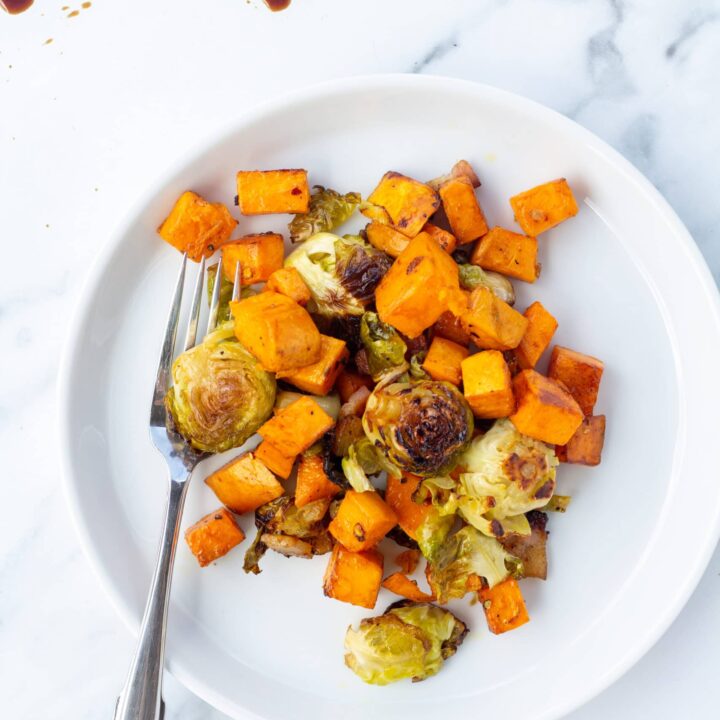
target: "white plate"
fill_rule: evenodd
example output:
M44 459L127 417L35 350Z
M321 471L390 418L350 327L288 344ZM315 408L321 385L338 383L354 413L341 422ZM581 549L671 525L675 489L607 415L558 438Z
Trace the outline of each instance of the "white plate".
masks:
M232 206L237 168L307 167L311 182L368 193L386 169L395 169L420 178L436 176L462 156L474 163L484 183L478 194L491 223L514 227L508 196L546 180L566 176L581 202L580 215L539 239L543 276L533 287L518 282L520 309L536 297L560 320L555 341L600 357L607 363L597 410L608 415L606 450L600 468L560 467L560 489L574 496L569 514L551 517L549 580L523 583L532 622L517 631L495 638L486 629L481 607L459 602L452 607L472 628L467 641L439 675L421 684L400 683L385 688L367 687L343 666L343 637L346 626L371 613L322 597L321 580L326 558L294 562L269 553L260 577L242 573L243 547L201 572L182 541L175 568L167 656L169 669L194 692L233 717L305 720L463 717L471 712L508 719L556 718L590 698L628 669L662 634L687 600L708 560L720 529L720 488L714 456L720 388L720 316L717 290L689 234L659 194L629 163L587 131L542 106L494 89L444 78L375 75L309 89L248 114L228 134L165 178L108 244L92 273L68 343L62 375L61 426L67 494L84 546L111 599L131 628L139 625L154 560L165 493L164 462L149 445L146 423L158 348L179 256L154 233L179 193L189 188ZM219 504L201 479L223 460L216 457L197 470L187 502L185 526ZM284 216L241 221L240 230L284 229ZM377 607L380 612L393 598L383 590ZM251 517L242 524L251 533Z

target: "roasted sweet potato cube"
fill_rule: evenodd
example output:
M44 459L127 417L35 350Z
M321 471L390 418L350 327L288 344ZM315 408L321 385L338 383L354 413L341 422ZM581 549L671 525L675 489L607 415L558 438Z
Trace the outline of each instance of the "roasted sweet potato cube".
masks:
M230 304L236 337L259 361L267 371L276 372L305 367L319 361L321 354L321 336L315 324L307 311L285 295L273 292L265 292Z
M321 355L318 361L308 366L290 371L281 371L276 374L277 379L282 379L303 391L316 395L325 395L330 391L350 355L345 342L330 336L321 335Z
M330 480L325 472L323 460L320 455L303 455L300 459L297 476L297 483L295 495L295 503L297 507L301 507L313 501L326 498L331 499L340 492L341 488Z
M311 294L307 286L299 272L294 268L290 267L286 268L282 267L273 272L269 277L263 291L271 291L279 293L288 297L302 306L305 307L311 298Z
M297 455L306 450L323 436L334 424L333 418L326 413L315 400L308 396L304 396L279 411L258 430L258 434L277 448L281 448L287 456Z
M234 282L237 263L240 262L241 272L241 285L250 285L268 280L274 272L282 268L284 257L284 241L282 235L270 232L261 234L249 235L224 245L222 251L222 258L223 274L230 282Z
M539 267L537 263L537 254L538 244L535 238L516 233L500 227L493 227L477 243L471 256L471 262L487 270L498 272L531 283L535 281L539 274Z
M493 634L500 634L518 628L530 620L518 582L514 579L510 578L496 585L492 588L479 590L479 598L483 605L489 629Z
M534 237L554 227L563 221L577 214L578 207L572 192L566 180L562 178L535 187L510 198L510 203L517 221L525 234Z
M285 490L275 477L259 459L251 452L247 452L231 461L213 473L205 479L205 483L212 489L218 498L224 505L237 514L253 511L262 505L281 496Z
M237 223L225 205L208 201L192 191L186 191L179 197L170 213L157 230L160 236L167 242L183 253L187 252L189 258L197 263L203 256L209 257L229 238Z
M254 452L256 459L260 461L274 474L283 479L288 479L292 471L296 459L296 455L287 455L280 449L264 439L256 448Z
M557 446L556 451L558 459L562 462L595 466L600 465L605 433L606 419L604 415L585 417L579 428L565 446Z
M402 573L397 572L390 575L383 581L382 587L397 595L416 602L431 602L435 599L434 595L423 592L418 586L416 581L409 578Z
M336 380L335 387L340 396L342 403L346 403L350 398L360 387L365 387L372 391L374 383L370 376L362 374L345 369L343 369Z
M237 524L231 513L225 508L220 508L214 512L210 513L185 530L185 538L188 545L201 567L205 567L224 555L245 539L245 534Z
M238 171L237 176L237 203L243 215L255 215L281 213L304 213L308 212L310 195L307 179L307 171L300 169L283 169L264 171Z
M469 354L469 350L465 347L443 337L437 336L432 341L425 360L422 365L423 369L435 380L442 381L447 381L459 386L462 378L461 364Z
M494 295L488 288L480 286L471 292L469 307L461 316L461 320L464 327L478 347L486 349L505 350L513 349L519 345L526 331L528 324L528 320L509 305Z
M546 549L548 534L546 530L547 514L534 509L526 514L531 528L531 535L508 534L498 539L501 544L509 553L522 561L523 577L532 577L545 580L547 576L547 553Z
M520 368L525 369L534 368L538 361L549 345L558 325L557 321L545 308L540 302L536 301L529 306L524 314L528 321L528 327L519 345L515 350L515 357Z
M448 254L452 254L455 250L457 246L457 240L453 234L437 226L430 222L427 222L423 228L423 232L427 233L436 240L442 249L445 250Z
M442 200L442 204L453 234L460 245L473 242L483 236L488 232L487 222L477 199L473 185L467 177L458 177L447 181L440 187L439 193Z
M390 225L373 222L366 227L367 238L371 245L394 258L399 256L409 243L410 239L404 234Z
M449 173L438 177L428 182L430 186L437 190L439 189L441 185L451 179L459 177L466 177L471 183L474 189L481 185L479 178L468 161L464 160L459 160L454 165Z
M396 172L392 171L386 173L368 198L368 202L383 207L389 215L394 227L412 239L420 232L427 221L435 212L439 206L440 201L436 192L426 184Z
M579 404L585 415L591 415L595 405L604 368L603 362L597 358L560 346L555 346L552 352L548 372L548 376L553 379L562 382Z
M384 563L382 554L374 548L360 552L351 552L339 544L335 544L324 577L324 594L328 597L370 609L374 608L382 581L383 567Z
M562 445L566 444L581 424L583 417L582 410L574 398L553 380L541 375L535 371L530 369L521 371L513 380L513 387L516 403L516 412L509 417L518 431L528 436L549 444Z
M420 233L410 243L393 264L376 288L376 307L381 320L391 325L408 337L415 338L434 323L449 306L452 299L459 294L458 268L453 259L426 233Z
M496 350L487 350L475 354L462 361L462 375L464 395L476 417L484 419L502 418L511 415L515 408L515 403L512 386L512 380L508 366L502 353Z
M471 337L469 332L464 327L460 316L449 310L447 310L440 315L433 327L435 335L443 337L463 346L467 346L471 341ZM464 303L461 303L463 309L469 307L470 297L470 291L460 290L464 297Z
M417 503L413 500L413 496L421 481L420 477L404 472L400 478L388 475L385 499L397 517L397 521L402 530L413 539L417 540L417 533L418 529L432 509L431 505Z
M366 550L376 545L398 522L396 514L376 491L358 492L351 490L346 493L339 507L336 516L331 522L328 529L335 539L345 547L354 552Z

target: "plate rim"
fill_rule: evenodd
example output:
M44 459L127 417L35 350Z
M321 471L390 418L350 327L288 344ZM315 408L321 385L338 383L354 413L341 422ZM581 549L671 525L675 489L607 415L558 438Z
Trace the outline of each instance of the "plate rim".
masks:
M109 601L134 637L138 635L139 621L115 593L112 582L92 541L90 527L80 510L79 485L75 480L71 457L72 373L73 361L78 352L81 333L92 307L91 301L97 291L112 256L118 249L122 239L136 219L156 195L186 167L199 160L213 148L264 116L300 102L375 89L400 89L412 86L450 90L512 104L535 115L539 114L596 151L636 186L652 205L663 221L682 243L682 248L702 285L701 289L720 328L720 292L704 257L688 229L666 199L647 177L618 151L591 131L559 112L525 96L486 84L458 78L432 74L379 73L359 75L312 84L274 96L233 117L218 130L200 140L144 186L93 259L76 300L63 345L57 377L57 425L63 495L83 552ZM656 620L652 632L616 663L612 671L587 684L582 692L574 694L571 699L547 709L538 719L549 720L561 717L587 703L613 684L636 664L667 631L685 606L702 578L720 538L720 502L716 510L715 524L707 531L705 544L695 556L695 566L675 599ZM194 694L231 717L264 720L261 716L244 707L240 708L166 656L165 668ZM118 678L119 689L123 678Z

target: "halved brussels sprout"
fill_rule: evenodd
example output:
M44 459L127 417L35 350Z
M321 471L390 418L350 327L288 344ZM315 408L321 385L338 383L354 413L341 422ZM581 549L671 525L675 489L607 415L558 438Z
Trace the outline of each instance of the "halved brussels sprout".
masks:
M361 200L360 194L355 192L341 194L334 190L320 186L315 186L311 195L308 213L296 214L289 224L290 238L293 243L304 241L318 233L331 231L346 221L360 204Z
M365 432L370 441L383 452L389 461L402 470L423 476L440 474L453 466L459 454L467 447L473 432L473 414L463 395L451 383L435 381L423 381L415 383L396 382L376 387L368 400L363 419Z
M311 292L318 314L328 316L362 315L366 305L373 296L376 286L391 264L391 259L356 236L341 237L324 231L309 238L285 259L285 266L297 269Z
M400 367L404 365L407 346L395 329L380 320L376 312L367 312L362 315L360 330L360 337L367 354L368 365L371 375L375 381L379 380L389 371Z
M557 459L554 448L544 443L521 434L507 418L497 421L484 436L476 438L458 461L467 471L460 474L457 493L459 514L475 527L487 535L500 537L507 533L530 534L530 527L524 513L547 505L555 490Z
M221 272L221 284L219 292L217 323L219 325L232 319L229 304L232 298L233 285ZM220 264L219 262L209 266L206 271L207 279L207 296L208 306L210 305L218 270ZM248 286L241 287L241 298L245 298L256 294L255 290Z
M172 371L173 385L167 393L166 404L178 431L197 449L208 452L218 453L241 445L252 436L271 414L275 398L276 386L274 376L264 370L257 361L235 338L232 323L226 323L205 338L203 342L183 353L173 362Z
M511 575L521 574L522 564L519 559L509 554L496 539L485 536L472 526L466 526L454 534L449 536L429 559L427 577L437 601L442 604L453 598L463 598L467 592L478 590L477 578L483 578L491 588Z
M415 683L437 673L446 659L454 654L468 632L467 627L449 611L431 604L421 603L401 602L391 606L383 615L362 620L357 629L349 627L345 639L345 664L364 681L371 684L383 685L410 677Z
M410 376L415 380L429 380L432 378L423 367L423 363L427 356L427 351L423 350L416 353L410 358L409 371Z
M510 280L504 276L498 273L484 270L479 266L471 264L459 264L459 277L461 288L468 290L472 290L480 286L488 288L494 295L508 304L513 305L515 301L515 294L513 286Z
M345 477L352 488L357 492L362 492L375 490L374 486L369 479L367 475L375 475L384 471L399 478L400 474L399 469L391 464L375 447L367 438L363 437L362 439L352 444L349 449L347 455L342 461L342 467Z

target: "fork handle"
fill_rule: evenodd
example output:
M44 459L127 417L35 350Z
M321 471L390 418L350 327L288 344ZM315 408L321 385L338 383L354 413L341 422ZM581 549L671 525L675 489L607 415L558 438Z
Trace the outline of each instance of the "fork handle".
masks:
M118 699L113 720L161 720L163 705L161 695L167 612L175 551L177 543L182 512L189 483L186 477L179 480L171 479L165 519L157 562L140 630L138 645L126 683Z

